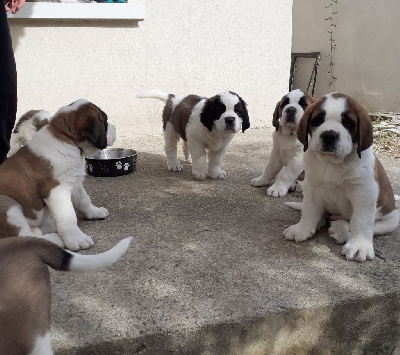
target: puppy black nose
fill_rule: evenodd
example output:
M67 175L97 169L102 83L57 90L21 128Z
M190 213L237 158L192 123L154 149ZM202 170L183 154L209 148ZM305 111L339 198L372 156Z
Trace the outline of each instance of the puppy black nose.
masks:
M320 137L324 144L328 149L334 146L335 142L338 140L339 136L340 136L338 132L334 130L328 130L321 133Z
M286 113L289 115L294 115L296 112L297 111L295 107L291 106L286 109Z
M235 120L235 118L233 117L226 117L225 120L226 125L229 125L230 126L234 124Z

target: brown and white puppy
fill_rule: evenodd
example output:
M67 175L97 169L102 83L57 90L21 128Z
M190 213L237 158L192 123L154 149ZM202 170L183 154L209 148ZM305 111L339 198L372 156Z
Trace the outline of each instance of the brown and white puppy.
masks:
M10 143L10 149L7 155L7 159L8 158L13 155L32 138L35 133L50 122L52 115L50 112L42 110L30 110L21 116L14 128L11 136Z
M158 98L166 103L163 113L163 126L168 169L172 171L182 171L183 168L177 157L177 143L181 137L184 142L183 149L186 160L192 163L192 173L197 179L202 180L208 176L213 179L222 179L226 178L226 172L221 167L223 157L227 151L230 143L234 136L240 129L244 132L250 125L246 104L239 95L229 91L207 98L195 95L185 95L177 96L154 90L138 93L137 98ZM206 155L208 159L208 168L206 161Z
M101 254L93 255L82 255L67 251L48 241L41 239L29 238L8 238L0 239L0 354L9 355L49 355L53 354L51 345L50 318L51 296L49 266L56 270L78 272L89 272L98 271L111 265L127 251L131 238L124 239L111 249Z
M304 157L305 179L303 183L303 193L304 197L300 222L287 228L283 233L286 239L300 242L309 238L324 224L326 215L330 213L332 219L329 231L331 237L338 243L343 244L342 253L349 260L364 261L374 259L373 235L385 234L394 230L399 225L399 211L396 207L391 184L379 160L372 152L373 132L371 121L367 111L349 96L339 93L332 93L325 96L307 108L299 124L297 132L298 138L304 145Z
M61 108L53 117L50 123L39 130L25 146L20 149L0 166L0 238L11 236L41 236L71 250L86 249L93 245L92 239L81 231L77 225L76 211L83 217L87 219L104 219L109 214L106 208L93 206L88 195L82 186L85 176L85 167L81 154L91 156L115 142L115 129L107 120L107 115L97 106L86 100L80 100Z
M301 191L301 185L297 182L303 179L303 145L297 140L297 126L306 108L316 100L299 89L296 89L283 96L281 100L277 103L273 116L272 123L276 129L272 135L273 141L272 149L264 173L251 181L251 185L256 186L263 186L273 184L267 190L267 195L274 197L282 197L286 195L289 190L294 190Z

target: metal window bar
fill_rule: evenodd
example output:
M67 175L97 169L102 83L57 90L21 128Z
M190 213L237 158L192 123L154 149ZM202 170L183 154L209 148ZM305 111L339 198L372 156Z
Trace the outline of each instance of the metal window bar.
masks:
M291 56L291 63L289 83L289 91L293 90L293 85L296 68L296 62L299 57L306 58L315 58L315 60L310 78L308 83L307 90L307 94L310 90L311 84L312 86L311 96L314 97L317 76L318 72L318 68L320 64L321 59L321 55L320 52L308 52L306 53L292 53Z

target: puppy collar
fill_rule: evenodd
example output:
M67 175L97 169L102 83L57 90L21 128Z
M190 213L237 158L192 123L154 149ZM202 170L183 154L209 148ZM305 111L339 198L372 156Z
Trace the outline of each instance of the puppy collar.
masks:
M53 124L50 125L59 133L63 135L69 139L74 142L74 138L70 135L59 128Z

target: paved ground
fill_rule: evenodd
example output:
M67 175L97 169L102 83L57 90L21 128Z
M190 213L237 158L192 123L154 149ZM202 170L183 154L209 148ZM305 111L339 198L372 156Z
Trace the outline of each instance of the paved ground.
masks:
M52 272L52 306L53 344L56 354L288 354L391 354L400 338L400 228L386 236L375 239L376 260L362 264L346 261L340 254L341 247L329 240L327 229L323 229L312 240L297 244L283 240L282 229L300 220L300 213L285 206L284 201L300 200L300 195L292 194L280 199L269 198L264 188L252 188L248 182L263 171L271 144L271 130L254 128L236 136L223 163L229 177L223 181L196 181L191 177L190 166L186 164L182 173L167 172L162 136L138 140L133 144L126 144L139 151L137 171L128 176L115 178L87 178L85 185L94 204L107 207L111 215L104 221L80 221L80 228L95 239L95 246L85 253L100 253L127 236L133 236L133 241L127 253L116 265L101 273L78 275ZM400 165L398 161L381 157L396 192L400 193Z

